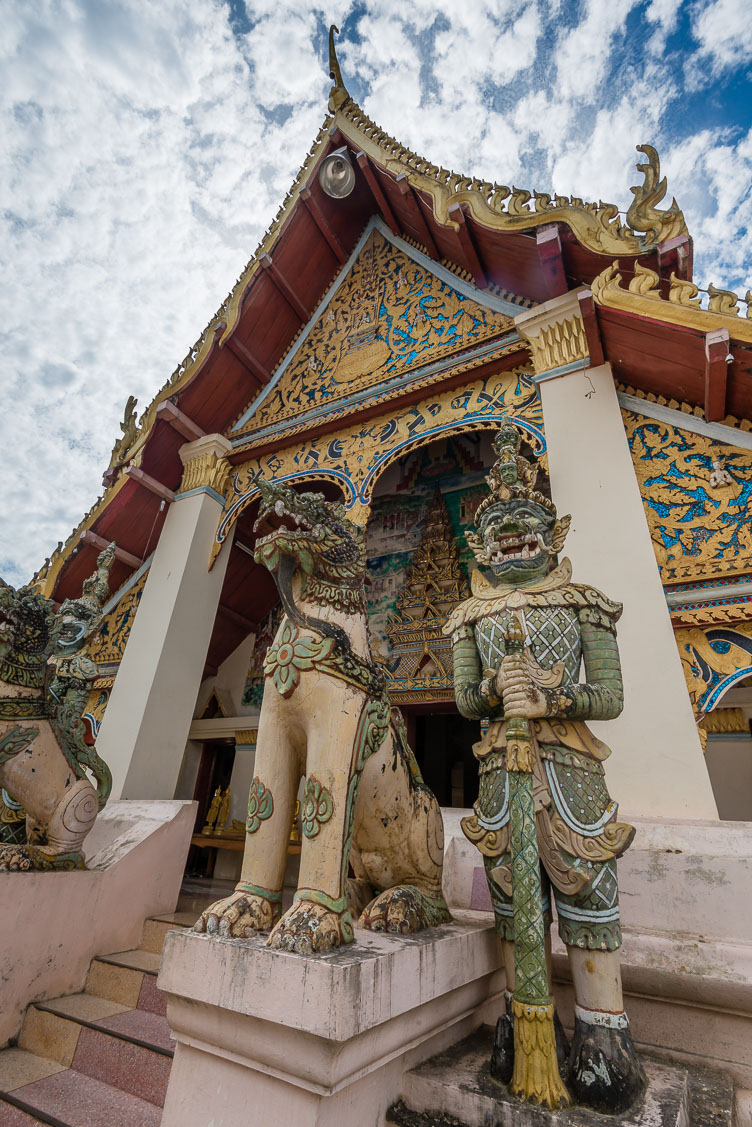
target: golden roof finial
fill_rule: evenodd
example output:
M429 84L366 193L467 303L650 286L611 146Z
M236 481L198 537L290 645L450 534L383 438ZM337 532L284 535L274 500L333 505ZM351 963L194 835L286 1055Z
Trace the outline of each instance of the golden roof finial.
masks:
M669 208L659 209L657 205L663 200L667 191L667 182L665 177L661 178L658 153L652 145L637 145L637 151L644 153L648 159L647 163L637 163L637 170L643 174L644 180L642 185L629 188L634 197L627 214L627 222L636 232L645 232L645 241L653 245L681 234L688 234L683 214L673 197Z
M329 109L334 111L348 99L349 95L344 85L335 47L335 33L339 36L339 28L332 23L329 30L329 71L333 84L329 99Z

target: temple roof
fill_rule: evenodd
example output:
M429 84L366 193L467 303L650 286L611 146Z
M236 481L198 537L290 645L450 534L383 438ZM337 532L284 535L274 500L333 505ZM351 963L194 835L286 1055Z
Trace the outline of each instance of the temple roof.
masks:
M180 445L204 433L228 433L270 382L357 247L374 215L388 232L421 255L484 294L529 307L585 285L594 297L588 332L596 336L618 379L639 390L703 407L712 399L714 418L752 416L752 320L740 316L737 295L708 287L709 309L700 308L700 293L692 281L692 245L683 215L675 200L663 208L667 190L655 148L638 146L647 159L636 166L642 175L623 223L618 206L493 184L440 168L400 144L371 121L349 95L342 80L331 37L330 67L333 79L328 114L278 212L252 258L207 327L137 421L133 401L129 400L101 497L38 575L37 584L55 600L78 592L103 541L116 540L122 555L112 572L117 587L154 548L166 513L159 494L144 488L144 479L159 483L167 497L181 482ZM344 145L355 171L355 187L348 197L334 200L324 192L317 177L323 159ZM730 344L722 394L708 386L707 334L719 328L728 330ZM524 363L529 355L522 339L501 367ZM239 463L245 456L240 448L229 459Z

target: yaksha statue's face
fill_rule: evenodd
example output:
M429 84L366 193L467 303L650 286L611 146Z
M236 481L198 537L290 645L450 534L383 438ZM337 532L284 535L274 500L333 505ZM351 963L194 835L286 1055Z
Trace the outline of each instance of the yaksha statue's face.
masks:
M477 558L491 568L498 578L510 583L528 583L547 572L551 556L555 554L552 544L556 527L556 515L531 499L511 498L506 501L497 501L483 513L479 528L481 545L475 552Z

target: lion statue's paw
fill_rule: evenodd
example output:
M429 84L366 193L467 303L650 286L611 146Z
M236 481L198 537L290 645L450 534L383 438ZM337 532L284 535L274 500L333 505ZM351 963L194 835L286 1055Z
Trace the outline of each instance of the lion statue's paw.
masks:
M401 934L416 932L430 926L437 926L451 921L451 916L442 895L430 895L411 885L400 885L379 894L363 911L358 922L361 927L374 931Z
M203 912L193 928L196 932L236 938L251 938L261 931L268 931L273 925L277 916L278 909L272 902L258 895L237 890L230 896L215 903Z
M266 944L274 949L290 951L303 955L326 952L352 940L353 936L351 921L348 911L340 914L312 901L301 899L294 903L274 928Z
M33 868L30 850L24 846L10 845L0 847L0 871L29 871Z

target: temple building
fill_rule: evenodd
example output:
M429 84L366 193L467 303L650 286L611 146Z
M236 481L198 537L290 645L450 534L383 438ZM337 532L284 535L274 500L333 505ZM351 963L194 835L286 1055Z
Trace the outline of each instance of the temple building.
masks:
M590 580L619 593L626 607L621 634L629 694L622 724L631 753L621 759L618 787L625 808L654 813L752 818L752 642L750 498L752 487L752 322L734 293L692 282L692 241L676 201L667 202L656 152L647 146L625 225L616 207L476 181L437 167L401 146L364 115L337 77L327 118L269 231L216 316L139 418L130 398L100 499L34 579L39 589L57 601L76 591L105 543L118 545L105 627L91 653L101 670L85 716L115 779L115 797L191 797L200 778L202 805L214 790L200 754L212 741L247 746L260 699L259 671L278 597L266 571L252 562L258 474L345 500L351 518L368 526L370 619L375 653L385 664L427 777L432 783L432 730L454 746L462 726L453 701L448 653L431 644L467 576L469 554L464 542L491 458L490 435L505 414L519 421L550 476L558 508L574 516L569 551ZM455 587L441 601L415 574L436 543L425 538L439 498L442 544ZM236 754L232 790L240 818L250 769L247 754ZM661 781L674 755L683 768L667 799ZM326 184L321 170L335 160L347 191ZM634 724L649 714L651 740L633 739Z
M279 596L268 571L253 560L260 477L343 502L349 518L367 530L370 645L401 711L422 773L444 808L448 839L458 834L456 809L473 805L478 776L471 751L479 726L460 717L454 700L451 648L441 630L454 607L467 597L472 557L465 540L495 457L491 439L507 417L517 422L541 468L537 485L572 522L566 549L578 578L624 603L618 634L625 689L625 711L608 725L609 785L626 817L683 828L669 844L655 831L658 854L686 852L699 824L722 854L722 821L752 820L752 298L693 281L693 243L682 212L667 190L655 149L644 144L625 222L618 206L485 182L436 166L386 134L351 100L334 57L328 114L272 224L224 303L151 402L140 410L130 397L99 499L33 579L36 589L57 602L77 595L105 545L116 544L103 627L87 651L99 670L84 714L90 740L113 772L112 800L198 800L188 871L216 881L236 879L253 766L265 655L280 621ZM752 1082L750 1051L735 1048L739 1076ZM665 1039L686 1035L669 1006ZM722 992L702 1004L719 1011L735 1008ZM639 924L651 934L664 927L647 913ZM639 995L650 990L626 972L625 983Z

